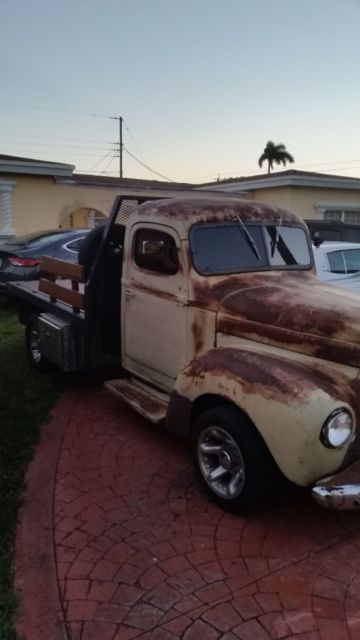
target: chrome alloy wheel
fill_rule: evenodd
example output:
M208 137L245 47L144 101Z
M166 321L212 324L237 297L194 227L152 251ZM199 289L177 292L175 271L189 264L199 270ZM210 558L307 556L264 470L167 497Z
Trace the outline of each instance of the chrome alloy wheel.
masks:
M29 344L32 358L37 365L41 360L42 356L40 348L40 339L38 330L33 325L30 331L29 342Z
M200 435L197 446L197 454L199 466L202 474L209 488L220 497L228 499L233 499L239 496L243 488L245 480L245 464L240 450L235 441L228 432L219 427L212 426L204 429Z

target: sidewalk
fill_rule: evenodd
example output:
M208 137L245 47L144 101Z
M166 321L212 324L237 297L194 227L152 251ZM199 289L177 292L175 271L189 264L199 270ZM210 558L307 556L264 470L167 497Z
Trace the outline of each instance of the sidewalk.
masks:
M246 518L226 514L206 499L195 483L187 446L141 418L96 386L93 390L68 392L59 402L48 425L44 428L42 440L28 474L28 491L19 526L17 550L17 585L20 590L22 613L18 627L19 635L26 640L177 640L265 640L282 638L302 640L360 640L360 514L328 512L313 504L307 496L297 492L287 495L271 510Z

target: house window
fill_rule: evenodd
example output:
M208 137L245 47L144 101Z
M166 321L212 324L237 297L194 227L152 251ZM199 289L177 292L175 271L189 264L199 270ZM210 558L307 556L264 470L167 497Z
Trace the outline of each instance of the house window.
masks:
M360 224L360 205L358 210L336 209L328 209L323 212L323 219L327 221L331 221L342 222L350 224Z

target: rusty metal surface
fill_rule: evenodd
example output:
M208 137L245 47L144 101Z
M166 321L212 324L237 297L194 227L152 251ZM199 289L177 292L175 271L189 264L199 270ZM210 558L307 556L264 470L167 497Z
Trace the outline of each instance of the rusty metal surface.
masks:
M353 445L330 451L321 444L319 436L323 424L333 410L345 406L360 425L360 384L358 379L360 363L360 296L318 282L311 269L280 268L261 272L245 272L229 275L203 276L194 270L189 243L189 231L194 224L231 221L238 217L246 223L305 225L296 215L280 207L240 200L186 200L145 202L132 216L130 224L157 224L177 232L181 240L181 261L183 269L176 283L169 278L160 288L160 277L156 282L136 282L140 292L149 291L156 296L158 306L165 298L181 304L174 306L173 317L177 317L182 309L181 323L186 323L186 342L177 341L177 352L186 350L185 367L179 375L174 390L172 414L181 406L186 406L184 425L177 423L176 431L188 432L191 403L205 395L212 394L234 403L248 415L264 439L280 468L287 477L298 484L305 486L326 475L333 473L351 460L357 446L360 434ZM158 366L164 368L165 348L161 347L156 354ZM230 337L232 344L223 345ZM154 367L155 356L149 366ZM173 348L172 359L177 354Z
M350 411L354 417L359 416L358 402L359 392L359 382L356 378L358 371L350 367L336 366L332 363L278 349L276 354L271 352L272 348L252 347L251 339L246 343L234 338L231 347L220 346L200 355L192 361L180 375L175 386L176 393L193 402L208 394L212 394L236 405L248 416L262 436L281 471L288 479L302 486L307 486L319 478L336 472L344 463L345 457L351 449L349 443L342 448L329 450L321 444L320 435L323 424L332 411L344 407Z
M201 278L197 276L193 278L190 304L217 313L217 331L241 337L250 337L254 340L280 346L287 349L360 368L360 296L321 283L309 272L282 272L248 273L212 278Z
M209 372L224 379L240 380L245 393L259 393L263 397L288 404L292 402L303 402L309 397L310 393L321 389L330 396L344 401L351 401L354 393L342 376L331 375L319 367L307 365L303 362L296 362L266 354L253 354L240 348L217 348L195 358L185 370L184 375L190 378L199 378Z
M210 222L229 221L239 216L245 222L278 222L282 217L282 224L299 224L305 227L304 222L295 214L287 209L261 202L228 198L220 199L189 199L180 198L168 200L150 201L139 206L135 214L137 218L142 217L150 219L156 217L174 221L177 219L181 221L186 221L187 225L197 222Z
M117 379L104 382L105 388L114 395L118 396L128 404L133 407L136 411L154 423L160 423L164 418L166 414L167 404L167 400L158 392L150 388L146 388L128 379Z
M213 199L203 198L181 198L165 200L149 201L140 205L130 217L129 224L133 225L138 223L153 224L161 224L177 231L181 239L188 239L189 231L196 223L210 223L232 222L240 218L243 223L255 223L293 225L304 228L308 234L307 228L303 220L294 213L285 208L260 202L225 197Z

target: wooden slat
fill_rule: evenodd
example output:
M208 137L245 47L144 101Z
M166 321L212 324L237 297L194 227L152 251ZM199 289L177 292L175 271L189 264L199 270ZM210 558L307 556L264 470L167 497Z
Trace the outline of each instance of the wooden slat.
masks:
M83 266L78 264L65 261L46 256L43 256L40 262L40 268L41 272L59 276L60 277L68 278L73 280L77 282L85 282L85 277L84 270Z
M77 291L67 288L60 286L60 285L45 279L41 277L39 284L39 290L43 293L47 294L53 299L59 300L64 302L72 306L76 309L84 309L84 295Z

